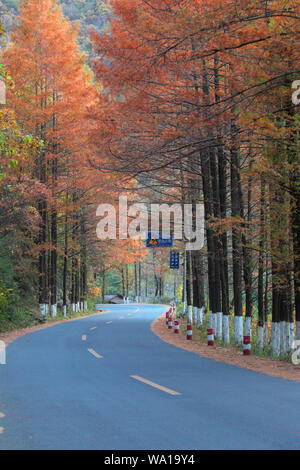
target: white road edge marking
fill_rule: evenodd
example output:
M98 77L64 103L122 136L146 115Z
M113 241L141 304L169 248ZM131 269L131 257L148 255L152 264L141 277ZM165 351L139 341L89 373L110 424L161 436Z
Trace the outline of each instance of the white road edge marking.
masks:
M139 376L131 375L130 377L134 379L144 383L158 389L167 393L174 396L179 395L181 395L181 393L175 391L155 383L151 381L146 379Z
M111 324L112 322L113 321L110 321L106 322L106 324Z
M98 359L103 358L103 356L99 355L97 352L92 349L88 349L88 351Z
M86 335L82 335L82 341L86 341L87 337Z

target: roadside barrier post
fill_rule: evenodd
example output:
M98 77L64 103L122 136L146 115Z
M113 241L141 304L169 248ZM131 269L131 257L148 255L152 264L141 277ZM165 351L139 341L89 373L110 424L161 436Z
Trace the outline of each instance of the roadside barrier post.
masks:
M192 329L192 325L189 323L187 326L187 340L192 340L192 336L193 332Z
M212 328L208 328L207 331L207 342L208 346L214 346L214 329Z
M251 353L251 339L250 335L245 335L243 338L243 354L246 355L250 355Z

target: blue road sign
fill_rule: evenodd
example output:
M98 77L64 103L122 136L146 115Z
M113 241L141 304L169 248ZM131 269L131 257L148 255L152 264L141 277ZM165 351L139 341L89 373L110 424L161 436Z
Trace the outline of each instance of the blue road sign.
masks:
M170 269L179 269L179 252L174 251L170 251Z
M146 246L151 248L156 247L160 248L167 247L172 247L173 245L173 241L172 237L171 237L167 239L159 237L152 237L150 232L146 241Z

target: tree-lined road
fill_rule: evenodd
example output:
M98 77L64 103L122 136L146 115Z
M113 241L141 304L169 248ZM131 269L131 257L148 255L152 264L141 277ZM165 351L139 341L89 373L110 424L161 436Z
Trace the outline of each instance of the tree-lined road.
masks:
M294 382L267 376L211 360L177 348L161 341L150 329L151 322L165 310L162 306L139 305L118 305L109 307L108 313L61 324L28 334L11 343L7 349L7 364L0 367L0 449L210 449L300 449L300 385Z

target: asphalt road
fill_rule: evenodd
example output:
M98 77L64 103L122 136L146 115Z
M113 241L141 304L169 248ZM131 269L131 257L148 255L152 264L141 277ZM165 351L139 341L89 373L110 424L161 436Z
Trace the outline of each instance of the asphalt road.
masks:
M109 313L60 324L20 337L7 347L7 365L0 365L0 449L157 449L300 449L300 384L264 375L207 359L164 343L151 332L150 323L165 310L160 306L138 305L105 306L110 309Z

